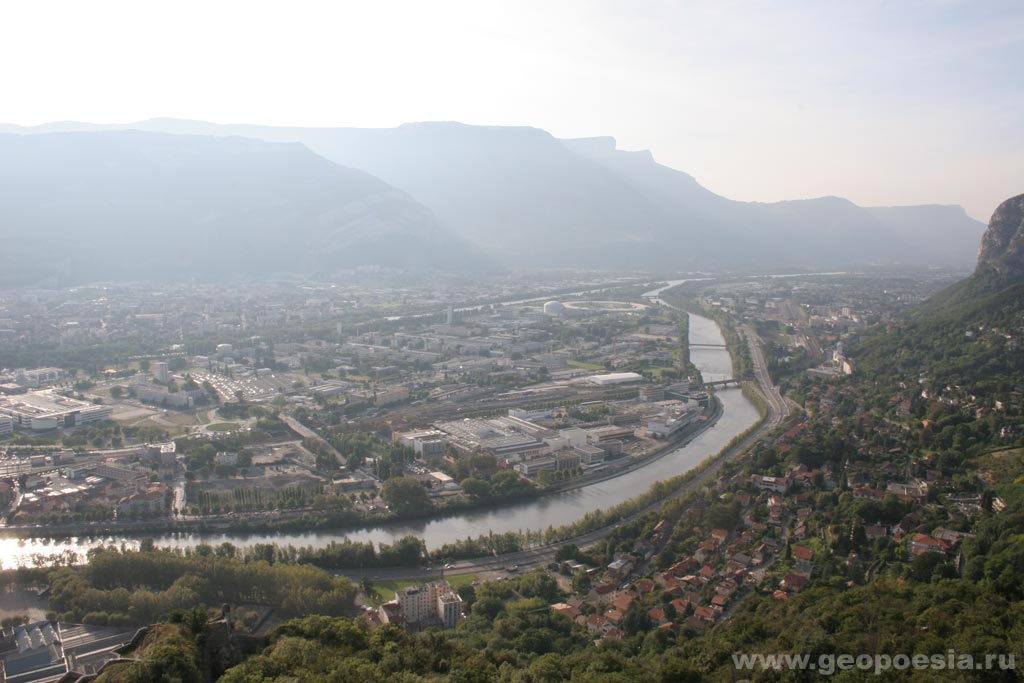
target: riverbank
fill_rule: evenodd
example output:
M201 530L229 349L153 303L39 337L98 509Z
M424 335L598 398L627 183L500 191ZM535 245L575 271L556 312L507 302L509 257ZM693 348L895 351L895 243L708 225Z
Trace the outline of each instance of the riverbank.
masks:
M232 535L212 528L162 535L140 528L134 533L104 534L102 524L84 532L81 537L64 537L58 540L40 538L0 539L0 554L4 567L50 562L73 553L83 558L89 549L111 545L138 548L140 537L151 537L156 547L187 549L203 545L235 544L239 548L270 544L299 547L326 547L333 543L348 541L392 546L408 535L421 539L431 551L468 539L509 534L537 537L538 533L568 525L636 497L658 483L667 481L698 466L760 420L759 410L740 390L717 391L716 397L721 403L721 416L714 425L695 435L685 447L672 449L656 461L606 482L595 482L579 488L508 505L495 509L462 512L441 518L408 522L393 522L349 532L321 531L303 525L301 514L297 516L295 532L263 531L250 527ZM731 377L731 360L725 348L702 348L695 361L708 381ZM724 345L724 340L714 321L694 314L690 322L691 339L694 343Z
M463 513L498 509L514 504L568 492L621 477L654 463L678 449L683 448L701 434L715 425L723 414L722 403L712 396L713 407L707 418L651 452L623 466L559 483L514 499L461 504L450 508L434 509L426 514L402 516L395 515L367 517L348 511L299 510L276 513L274 519L260 519L260 515L170 520L163 519L110 522L79 522L62 525L17 525L0 528L0 538L23 539L35 538L57 540L73 538L105 538L113 536L144 538L154 535L213 533L242 535L284 533L304 530L350 532L374 528L387 524L443 519Z
M714 408L705 421L696 425L695 429L687 429L684 434L668 442L651 453L640 458L627 466L617 470L592 476L586 476L566 482L562 485L547 488L548 493L560 493L570 491L594 484L603 482L623 476L655 462L668 455L679 448L684 448L698 436L716 424L723 414L723 408L721 402L713 395Z

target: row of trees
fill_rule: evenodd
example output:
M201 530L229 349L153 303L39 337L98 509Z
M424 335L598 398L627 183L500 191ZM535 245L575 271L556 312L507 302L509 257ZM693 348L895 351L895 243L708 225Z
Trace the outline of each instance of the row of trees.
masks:
M347 580L332 577L321 569L305 564L281 564L236 557L235 553L209 551L186 554L155 550L123 551L109 549L90 552L88 567L83 571L60 567L52 571L49 578L51 587L50 608L63 621L125 625L141 625L165 619L175 609L190 609L197 604L248 603L267 604L288 617L312 612L335 615L347 614L352 608L356 590Z

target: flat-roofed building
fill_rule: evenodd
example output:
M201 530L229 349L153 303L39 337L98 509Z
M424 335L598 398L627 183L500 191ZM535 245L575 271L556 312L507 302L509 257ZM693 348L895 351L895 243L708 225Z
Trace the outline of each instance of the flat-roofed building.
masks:
M605 386L628 383L638 382L643 380L643 376L634 372L624 372L620 373L609 373L591 376L587 379L592 383L599 386Z
M110 419L113 413L112 406L98 405L59 395L50 390L42 390L15 396L0 396L0 415L5 415L11 419L15 427L26 430L39 431L61 428L71 428L84 424Z
M579 446L574 447L574 451L579 454L582 463L587 464L597 464L605 461L607 454L606 450L600 447L588 444L584 444Z
M537 457L545 452L548 448L543 439L553 433L551 431L522 419L511 417L484 418L439 423L435 426L446 434L447 441L462 453L468 455L482 451L492 452L497 458L510 462Z
M64 376L63 369L49 367L24 370L18 370L15 375L15 381L23 386L35 388L59 382Z
M171 392L169 387L156 384L140 383L131 386L135 396L141 401L169 407L182 408L188 408L193 406L206 395L202 388L192 390L180 389Z
M75 680L85 676L93 676L109 661L118 658L118 651L124 648L140 633L139 629L120 627L104 627L44 621L13 627L7 627L0 631L0 658L2 662L2 680L6 683L47 683L60 680Z
M444 456L446 442L445 433L436 429L419 430L393 433L392 442L398 442L412 449L416 455L424 459L437 456Z
M462 599L451 587L446 580L413 586L399 590L396 594L396 600L402 622L408 627L419 628L440 624L445 628L454 628L461 616ZM390 620L394 620L394 615L388 615Z
M687 408L648 419L646 425L647 432L650 437L658 439L668 439L674 437L682 430L695 422L699 416L699 412L694 405Z
M581 455L576 449L559 451L553 454L524 461L517 464L513 467L523 475L529 477L534 477L544 470L564 471L573 469L579 466L581 461Z

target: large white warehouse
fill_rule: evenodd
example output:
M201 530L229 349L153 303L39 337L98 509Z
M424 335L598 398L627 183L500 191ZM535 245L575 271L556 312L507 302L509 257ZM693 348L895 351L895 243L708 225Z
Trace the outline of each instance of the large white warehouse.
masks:
M28 430L39 431L60 428L70 428L89 423L110 419L113 411L112 406L98 405L62 396L50 390L43 390L20 395L0 397L0 415L7 415L17 427Z
M642 375L634 372L624 372L620 373L611 373L592 376L588 378L591 383L602 386L628 383L642 381L643 379Z

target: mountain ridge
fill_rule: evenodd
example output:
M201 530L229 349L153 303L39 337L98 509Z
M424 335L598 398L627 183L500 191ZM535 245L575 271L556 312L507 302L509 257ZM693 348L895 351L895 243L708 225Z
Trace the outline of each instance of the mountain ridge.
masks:
M442 224L509 265L550 267L691 268L807 267L886 263L969 267L984 226L957 210L936 213L932 207L860 207L838 196L768 202L739 202L720 196L700 185L691 174L657 163L650 150L620 151L613 136L560 139L537 127L476 126L457 122L411 122L392 128L275 127L159 118L113 126L179 134L238 135L275 142L296 141L335 163L362 170L405 192L432 210ZM89 129L110 128L83 124L48 124L39 130L71 126Z
M1006 200L995 210L982 240L976 271L979 276L990 271L1008 282L1024 281L1024 193Z
M123 278L201 274L249 274L283 272L322 272L359 265L381 265L411 268L474 262L474 249L444 229L429 210L413 201L407 194L360 170L345 168L316 155L299 143L277 144L248 138L176 135L130 130L89 132L58 132L27 136L0 133L0 183L6 188L0 199L0 230L8 246L0 260L7 284L52 278L65 283L112 276Z

